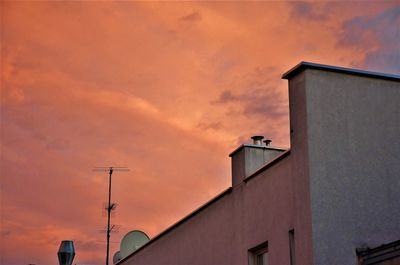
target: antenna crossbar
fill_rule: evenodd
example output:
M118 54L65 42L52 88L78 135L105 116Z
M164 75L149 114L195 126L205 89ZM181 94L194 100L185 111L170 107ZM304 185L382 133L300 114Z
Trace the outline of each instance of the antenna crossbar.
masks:
M129 168L127 167L117 167L111 166L113 167L94 167L93 171L107 171L111 169L116 170L130 171L129 170Z

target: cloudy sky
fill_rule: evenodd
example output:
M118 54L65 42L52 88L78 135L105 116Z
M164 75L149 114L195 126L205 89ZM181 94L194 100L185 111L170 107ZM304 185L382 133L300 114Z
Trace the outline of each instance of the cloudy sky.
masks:
M17 2L1 1L1 224L0 263L10 265L33 263L47 265L58 264L56 253L62 239L74 240L77 254L74 263L103 264L105 257L105 224L103 205L107 200L107 174L91 171L96 166L127 166L131 171L115 174L113 181L113 201L119 204L111 222L119 226L118 232L112 234L111 255L119 248L119 241L129 230L140 229L152 237L192 211L230 185L230 163L228 154L252 135L262 134L273 140L274 145L289 147L287 81L280 79L281 74L302 60L400 75L400 3L395 1L323 2L153 2Z

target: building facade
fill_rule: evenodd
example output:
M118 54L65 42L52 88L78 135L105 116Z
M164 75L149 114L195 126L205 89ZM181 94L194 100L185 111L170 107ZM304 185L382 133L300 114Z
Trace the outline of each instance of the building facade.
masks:
M118 263L122 265L226 265L244 264L255 265L316 265L399 264L400 208L400 76L375 73L303 62L282 76L289 81L290 132L291 148L286 150L262 143L260 138L255 137L253 144L244 144L230 154L232 161L232 186L206 204L151 240L145 245ZM371 261L375 254L382 257ZM386 257L380 255L383 247Z

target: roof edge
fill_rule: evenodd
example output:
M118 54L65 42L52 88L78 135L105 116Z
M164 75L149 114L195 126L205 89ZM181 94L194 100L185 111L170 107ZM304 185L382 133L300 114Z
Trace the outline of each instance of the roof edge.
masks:
M364 70L355 69L328 65L314 63L302 61L298 64L282 75L282 79L289 79L296 75L302 71L308 69L312 69L328 71L346 74L354 75L358 76L371 77L389 80L396 81L400 81L400 75L368 71Z
M286 151L289 149L287 148L279 147L275 146L271 146L251 144L242 144L229 154L229 157L231 157L242 149L246 147L248 147L262 149L276 150L281 151Z
M232 191L232 187L230 187L225 190L204 204L192 212L169 227L165 230L158 234L153 238L134 252L130 254L126 257L117 262L116 264L121 264L137 253L144 249L176 228L190 219L194 216L199 213L205 209L209 206L216 202Z

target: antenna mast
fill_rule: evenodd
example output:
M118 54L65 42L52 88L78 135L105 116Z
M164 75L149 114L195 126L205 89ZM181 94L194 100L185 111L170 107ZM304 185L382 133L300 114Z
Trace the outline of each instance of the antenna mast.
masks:
M96 168L92 171L97 171L108 172L109 174L108 198L107 215L107 240L106 261L106 265L110 264L109 263L109 252L110 234L111 230L114 226L111 229L110 227L111 211L114 209L115 205L114 203L111 203L111 191L112 177L112 173L115 171L128 171L130 170L126 167L94 167Z

